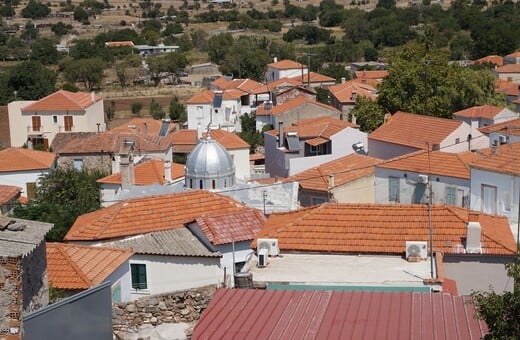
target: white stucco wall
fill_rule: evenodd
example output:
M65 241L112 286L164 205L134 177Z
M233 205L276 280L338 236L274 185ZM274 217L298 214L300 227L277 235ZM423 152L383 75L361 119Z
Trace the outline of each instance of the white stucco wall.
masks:
M32 182L38 183L39 177L43 175L49 174L52 170L37 170L33 171L29 171L7 172L0 172L0 185L8 185L20 187L22 189L21 196L27 196L27 188L26 184L29 183L34 183Z
M373 174L358 179L341 186L336 187L331 190L332 197L335 202L342 203L375 203L375 175Z
M472 128L468 123L465 122L445 138L440 144L441 150L445 152L456 153L472 150L486 148L489 146L489 138L476 129L472 129ZM470 145L468 143L468 136L470 133L472 137ZM457 138L460 141L457 144Z
M148 289L140 292L131 290L131 300L136 299L144 295L158 294L173 291L199 287L216 284L221 280L219 266L220 258L199 257L165 256L134 254L130 260L130 264L135 263L139 263L146 264Z
M130 266L129 261L125 261L122 265L117 268L114 272L105 279L105 282L111 282L112 291L118 284L121 288L121 302L131 301L131 279Z
M368 138L368 155L372 157L383 159L389 159L417 151L420 149L405 146L397 144L394 144Z
M100 196L101 206L103 207L107 207L117 202L115 198L117 193L121 190L121 185L117 184L100 183Z
M399 178L399 193L400 203L405 204L409 204L413 203L415 187L419 173L407 171L380 168L376 167L375 176L375 203L394 203L389 201L389 177L394 177ZM432 204L446 204L447 187L455 187L457 195L456 201L458 206L462 206L462 200L464 196L469 197L470 193L470 180L444 176L432 175L430 177L433 195L432 200ZM428 193L427 188L423 197L427 197Z
M223 278L224 276L224 267L226 272L226 281L225 283L227 287L234 287L233 262L233 248L232 244L223 244L215 247L223 254L221 261L220 277ZM249 241L236 242L234 246L235 250L234 253L234 257L235 263L244 262L248 261L250 253L251 254L255 252L250 248L250 244L252 240L247 240Z
M250 178L250 171L249 152L249 148L245 148L241 149L236 149L228 150L232 158L235 165L235 177L242 179L246 179Z
M520 177L509 174L505 174L471 168L471 210L483 211L482 200L482 185L487 185L496 187L496 214L507 217L510 223L517 224L518 217Z
M252 111L249 106L242 107L240 99L236 100L223 100L221 107L217 109L218 113L214 111L212 104L187 104L188 125L188 129L197 129L199 123L205 131L211 119L212 123L210 127L215 128L219 128L219 127L231 132L241 132L240 117L243 113L248 113ZM200 115L204 118L197 119Z
M21 108L36 102L37 101L15 101L8 104L9 127L10 133L10 143L12 147L22 147L27 140L28 133L28 129L32 124L32 117L22 117L21 112ZM43 126L43 120L42 123Z
M268 66L266 74L266 81L269 82L280 79L286 77L290 78L292 77L301 76L303 71L303 75L308 73L308 68L306 67L294 69L286 69L282 70Z

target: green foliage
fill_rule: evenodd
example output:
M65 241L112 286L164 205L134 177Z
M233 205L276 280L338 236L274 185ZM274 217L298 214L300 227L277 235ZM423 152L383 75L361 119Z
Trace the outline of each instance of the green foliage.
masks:
M513 292L504 292L500 294L493 291L485 291L473 292L471 296L476 309L477 316L484 320L488 326L489 330L489 334L485 336L485 339L518 339L520 334L520 301L520 256L517 255L515 262L506 264L507 273L514 281L514 287Z
M232 74L239 78L251 78L257 80L262 80L265 75L266 65L270 60L267 50L268 42L266 39L249 36L239 36L236 40L232 40L232 44L229 49L225 53L224 59L220 64L220 69L223 74Z
M392 113L398 110L415 113L424 113L438 117L451 118L452 113L472 106L489 104L494 105L503 103L503 98L494 92L494 78L489 72L474 70L449 63L446 53L438 50L427 50L424 45L414 44L408 44L396 50L392 57L388 68L389 76L385 78L379 87L378 103L387 111Z
M139 115L141 110L143 106L144 105L140 102L133 102L131 105L131 111L133 115L137 116Z
M240 116L241 126L242 131L237 135L241 138L249 144L250 144L250 150L254 151L257 145L263 145L263 134L256 130L256 115L253 113L246 113Z
M59 60L60 56L55 46L55 42L51 40L46 38L42 38L35 41L32 46L30 59L35 60L39 60L42 64L46 65L57 64Z
M16 91L18 100L32 100L42 98L54 92L55 91L56 75L54 72L46 68L38 61L25 61L18 64L9 71L7 75L7 83L5 89L2 85L2 89L8 91L8 93L13 93Z
M66 80L72 83L79 83L83 84L85 90L89 92L95 88L99 88L104 75L105 64L100 58L90 58L88 59L71 60L65 63L63 71L63 74Z
M330 92L326 89L319 87L317 88L316 89L316 99L317 101L325 104L330 105Z
M55 24L52 24L51 29L51 30L55 35L59 37L68 34L72 29L72 25L68 24L65 24L61 21Z
M283 35L283 40L289 42L296 40L305 40L309 44L315 44L321 42L332 43L334 39L331 35L331 32L328 30L319 28L315 26L306 24L302 24L302 25L289 29L289 31Z
M74 20L75 20L84 24L86 24L88 21L89 15L87 11L82 7L79 6L74 9L73 16Z
M5 17L11 17L15 15L15 11L13 6L10 5L0 6L0 16Z
M322 68L320 71L321 74L326 75L330 77L335 78L337 82L341 82L342 78L345 78L345 80L349 80L351 79L351 75L350 71L346 70L344 65L335 63L332 63Z
M44 175L40 178L40 183L37 189L35 199L31 200L27 205L20 205L15 208L13 213L15 217L52 223L54 223L54 227L47 235L47 241L61 241L78 216L96 210L100 208L98 179L106 176L107 174L98 170L85 170L79 171L72 168L56 168L52 173Z
M385 113L383 109L380 105L373 101L362 96L359 96L356 101L356 105L355 106L350 113L352 115L356 117L356 123L360 126L360 130L369 133L373 131L379 127L384 121L384 117Z
M173 96L170 102L169 107L169 116L172 121L182 123L186 121L187 119L187 114L185 106L181 104L177 96Z
M95 57L97 54L97 50L92 40L88 39L79 39L74 41L74 45L70 49L69 56L76 60L81 59L86 59Z
M211 61L219 65L226 57L231 50L233 45L233 39L232 34L227 33L216 35L211 37L207 42L208 53Z
M155 99L152 99L150 106L150 115L155 119L161 119L165 117L165 113L163 109L160 105L160 104L155 101Z
M177 72L185 68L187 64L187 59L185 54L181 53L166 53L168 54L159 55L148 57L147 61L148 65L148 69L151 78L154 82L155 86L158 86L161 80L161 73L165 72L169 73L173 84L177 81Z
M128 64L126 63L121 63L116 65L115 70L116 76L121 87L122 88L126 87L128 84L129 77L128 68Z
M112 100L108 106L107 104L105 108L105 112L107 120L107 121L111 121L114 118L115 114L115 102Z
M45 4L40 3L35 0L29 0L28 4L27 5L24 9L22 9L21 13L24 18L29 18L34 19L43 18L50 14L51 11L49 7Z

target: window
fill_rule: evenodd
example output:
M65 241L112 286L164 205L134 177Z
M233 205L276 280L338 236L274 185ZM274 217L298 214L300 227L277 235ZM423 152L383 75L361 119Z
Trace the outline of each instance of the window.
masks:
M425 203L424 197L425 195L426 188L426 184L424 183L416 183L414 191L413 200L414 201L412 203L416 204L420 204Z
M112 301L113 303L117 303L121 302L121 284L119 281L117 284L112 287Z
M64 116L64 127L65 131L72 131L73 123L73 117L71 116Z
M53 115L53 124L57 124L58 122L58 117L55 115Z
M73 161L73 165L74 169L77 169L75 170L81 171L83 168L83 160L81 159L74 159Z
M139 290L144 289L148 289L147 281L146 266L145 264L132 263L130 266L131 266L131 271L132 289Z
M457 198L456 189L457 188L451 187L447 187L446 190L446 204L449 205L456 205Z
M400 194L399 196L400 188L400 179L396 177L389 177L389 201L392 202L400 202Z
M496 186L492 186L484 184L482 184L481 187L481 211L485 213L492 214L496 214L497 209L496 206L497 194L497 190Z
M456 138L455 140L455 144L459 144L460 142L460 138Z
M41 129L41 117L37 116L33 116L32 119L32 130L35 131L40 131Z
M511 195L509 192L505 192L503 198L503 208L504 212L511 212L511 203L512 205L511 199Z

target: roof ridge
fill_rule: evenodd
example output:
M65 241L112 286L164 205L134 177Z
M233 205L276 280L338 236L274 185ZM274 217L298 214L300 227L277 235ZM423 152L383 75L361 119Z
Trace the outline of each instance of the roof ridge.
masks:
M56 248L59 252L67 261L72 268L89 288L91 286L94 284L83 272L76 263L65 250L64 247L65 243L56 242Z

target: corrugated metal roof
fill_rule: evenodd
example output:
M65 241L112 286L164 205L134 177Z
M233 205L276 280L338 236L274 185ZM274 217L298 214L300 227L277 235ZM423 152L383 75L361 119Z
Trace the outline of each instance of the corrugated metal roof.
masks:
M154 232L139 236L129 239L105 243L104 246L119 248L132 248L136 254L141 254L184 256L211 257L222 257L221 253L217 251L214 252L210 250L200 241L185 227L176 229Z
M8 256L13 257L24 256L30 253L40 244L44 241L45 236L53 226L53 224L33 221L0 216L0 256Z
M193 331L192 339L427 339L481 339L488 331L487 324L474 318L474 308L468 301L468 297L453 296L446 293L347 292L329 291L274 291L239 289L220 289L216 293Z

